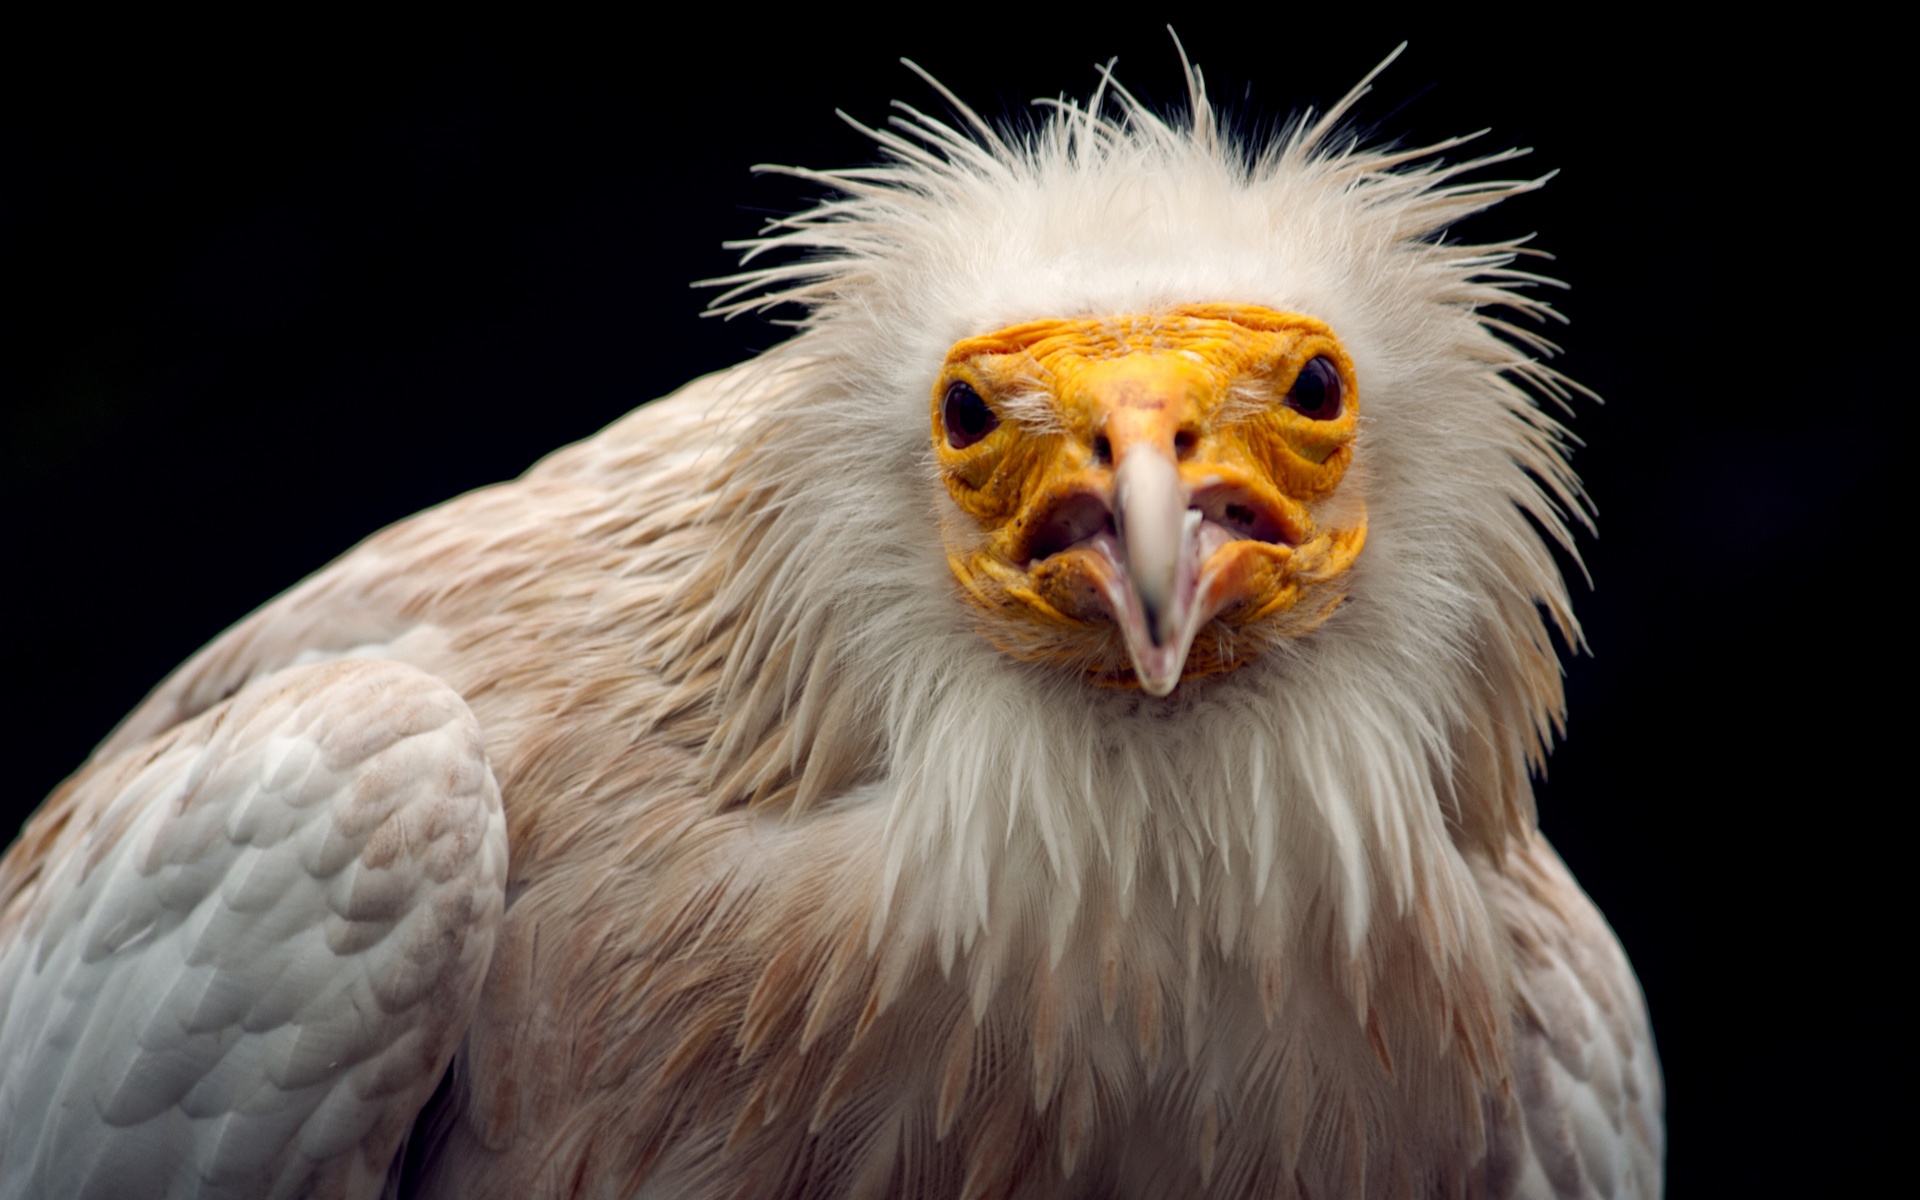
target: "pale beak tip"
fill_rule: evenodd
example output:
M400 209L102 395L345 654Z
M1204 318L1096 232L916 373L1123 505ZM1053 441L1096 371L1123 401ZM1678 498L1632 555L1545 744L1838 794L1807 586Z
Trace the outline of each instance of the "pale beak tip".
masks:
M1178 685L1182 676L1185 657L1185 647L1156 646L1137 655L1134 663L1135 673L1143 690L1151 696L1162 697L1171 693Z

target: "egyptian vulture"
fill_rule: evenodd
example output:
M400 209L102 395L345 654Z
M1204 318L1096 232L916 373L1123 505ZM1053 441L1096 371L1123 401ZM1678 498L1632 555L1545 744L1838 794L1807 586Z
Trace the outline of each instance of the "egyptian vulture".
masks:
M224 634L165 680L31 820L0 868L0 1197L702 1197L1657 1196L1662 1162L1661 1080L1640 990L1612 933L1536 829L1530 782L1563 712L1552 630L1579 637L1552 549L1588 511L1553 413L1569 392L1522 318L1548 314L1514 243L1462 244L1450 226L1539 182L1486 179L1509 156L1369 148L1340 132L1347 102L1251 148L1225 133L1194 70L1189 114L1165 119L1111 83L1009 132L938 87L952 123L907 106L875 138L880 166L797 174L832 196L751 241L719 311L800 310L797 334L749 363L694 382L529 471L388 528Z

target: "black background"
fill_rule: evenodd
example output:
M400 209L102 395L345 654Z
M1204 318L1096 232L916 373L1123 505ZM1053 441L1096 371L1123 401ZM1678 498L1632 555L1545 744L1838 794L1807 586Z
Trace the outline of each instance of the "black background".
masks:
M780 339L765 322L704 320L690 281L730 269L720 243L807 199L805 187L747 174L754 162L847 165L875 154L832 110L877 123L892 97L941 106L894 58L910 54L988 114L1024 114L1031 97L1090 91L1096 62L1118 55L1122 81L1163 108L1183 100L1174 45L1156 24L985 31L929 13L924 32L758 26L734 14L710 28L163 28L18 35L0 53L0 504L6 524L4 679L10 778L0 798L0 827L9 831L172 666L236 619L380 526L464 490L503 479L646 400ZM1549 36L1347 19L1322 27L1297 12L1269 23L1180 21L1186 44L1243 133L1260 134L1301 104L1328 105L1404 37L1413 44L1358 112L1381 136L1420 141L1491 126L1484 147L1534 146L1525 170L1562 172L1545 190L1468 224L1468 237L1539 232L1566 291L1563 368L1607 399L1580 405L1578 467L1599 504L1601 535L1581 544L1596 587L1576 589L1593 653L1569 659L1570 732L1539 792L1543 824L1620 933L1646 986L1668 1078L1671 1195L1804 1194L1866 1183L1893 1134L1893 1086L1911 1060L1911 997L1885 926L1901 864L1887 820L1914 785L1877 781L1907 673L1889 511L1897 459L1893 326L1877 285L1907 254L1892 81L1864 49L1798 30L1771 43L1683 36L1648 22Z

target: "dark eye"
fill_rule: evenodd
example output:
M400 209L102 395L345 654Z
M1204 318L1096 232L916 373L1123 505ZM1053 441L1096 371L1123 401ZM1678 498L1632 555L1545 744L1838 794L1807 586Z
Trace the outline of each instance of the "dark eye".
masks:
M1340 415L1342 410L1343 386L1339 371L1326 356L1316 356L1301 369L1285 399L1286 405L1312 420L1330 420Z
M955 449L964 449L982 440L996 428L999 422L998 418L971 386L963 381L953 381L946 391L942 407L942 420L948 444Z

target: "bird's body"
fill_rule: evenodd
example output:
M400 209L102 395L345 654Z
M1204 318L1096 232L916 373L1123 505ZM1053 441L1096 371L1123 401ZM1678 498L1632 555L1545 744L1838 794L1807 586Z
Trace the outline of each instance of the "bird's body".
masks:
M0 1195L290 1195L545 1196L1654 1196L1660 1187L1660 1082L1639 990L1611 933L1535 829L1527 774L1559 713L1558 665L1536 604L1567 621L1560 577L1528 514L1556 536L1577 496L1552 424L1509 379L1554 379L1491 330L1481 306L1516 303L1508 247L1450 247L1427 233L1525 185L1458 185L1408 155L1327 154L1305 129L1251 168L1219 143L1206 107L1176 130L1127 102L1113 122L1069 107L1024 148L921 121L892 168L832 178L848 195L771 237L823 255L747 282L814 306L811 326L784 348L648 406L527 474L391 527L227 633L159 687L38 815L0 870ZM1279 372L1290 411L1270 418L1242 360ZM1294 449L1242 454L1238 431L1272 419ZM1153 424L1176 375L1198 433ZM1162 499L1188 524L1151 532Z

